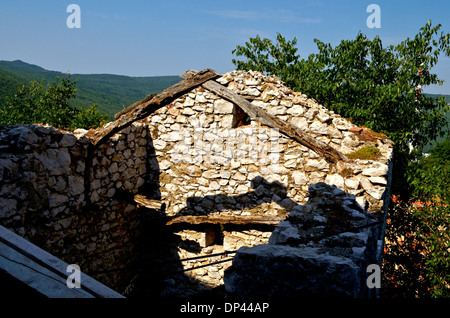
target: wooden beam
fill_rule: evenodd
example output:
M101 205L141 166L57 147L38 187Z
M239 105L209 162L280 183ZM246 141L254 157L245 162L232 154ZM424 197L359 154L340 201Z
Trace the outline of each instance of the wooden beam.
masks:
M214 216L211 215L207 216L182 216L176 217L166 223L169 225L182 223L195 224L229 224L227 223L236 224L250 224L271 225L275 226L286 219L286 217L280 216L230 216L224 215Z
M211 69L206 69L168 88L155 96L146 98L128 107L120 112L116 120L105 125L86 135L91 138L94 147L103 143L116 133L132 124L134 122L146 117L158 109L170 103L180 96L193 89L199 86L206 81L217 78L221 75Z
M151 94L148 96L140 101L138 101L129 106L115 114L115 119L117 119L119 118L123 115L130 112L135 109L139 106L153 99L157 94Z
M0 225L0 271L13 278L27 285L31 290L50 298L123 298L125 297L82 272L80 274L80 288L68 288L67 283L67 279L71 273L67 273L68 264L36 246L18 235Z
M140 205L145 207L148 208L158 210L161 208L162 202L158 200L148 199L143 195L136 194L135 196L134 194L134 201Z
M249 115L251 119L259 122L270 127L278 129L281 132L292 138L301 144L312 150L320 155L329 162L335 163L339 161L348 161L348 158L343 154L332 147L310 136L301 130L294 126L281 120L278 118L269 114L263 109L252 104L241 96L226 88L215 81L210 80L202 84L202 87L235 104L241 108L245 112Z

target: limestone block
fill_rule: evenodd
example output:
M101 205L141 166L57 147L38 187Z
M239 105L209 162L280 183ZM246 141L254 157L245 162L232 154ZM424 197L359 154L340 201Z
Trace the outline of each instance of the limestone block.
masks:
M70 147L74 146L77 140L77 139L74 135L66 133L67 134L63 134L63 136L60 142L59 141L59 146L62 147Z
M324 124L319 121L314 121L309 127L310 131L317 134L327 135L329 131L328 130L328 126Z
M372 187L374 188L367 189L366 192L372 197L378 200L381 200L385 191L385 189L384 187L378 188Z
M67 195L63 195L56 193L52 193L49 197L49 204L50 208L53 208L67 203L68 201L68 197Z
M84 178L80 176L69 176L68 179L70 193L72 196L76 196L82 194L84 191Z
M248 89L244 89L241 93L243 95L255 96L256 97L260 95L261 94L259 90L255 88L246 88Z
M305 171L313 171L317 170L322 171L326 170L330 167L329 166L325 159L315 160L317 159L310 159L306 161L305 166Z
M384 176L387 174L388 170L388 166L386 165L382 165L378 167L367 168L369 169L364 169L362 172L362 174L366 176L377 177Z
M220 176L220 175L217 171L213 170L208 170L202 173L202 175L203 178L211 179L215 178L219 178Z
M17 211L16 212L17 206L17 201L13 199L4 198L0 198L0 218L7 218L13 216Z
M304 115L305 118L309 120L313 120L316 115L319 111L318 109L314 108L310 108Z
M387 180L383 177L369 177L369 179L373 185L374 184L385 185L387 184Z
M340 189L344 189L344 178L338 174L335 174L331 175L327 175L325 182L326 183L330 185L334 185Z
M297 118L292 118L291 120L291 124L302 130L307 130L308 128L308 124L309 124L307 119L303 117L299 117Z
M153 145L156 150L163 150L166 146L167 143L165 141L158 139L154 140L153 141Z
M303 107L300 105L294 105L294 106L287 110L287 114L289 114L293 116L301 116L305 111L304 107Z
M319 112L316 117L321 121L319 122L326 123L327 123L333 119L326 113L324 112Z
M184 104L184 107L189 107L194 105L195 104L195 100L192 98L188 96L186 96Z
M237 117L233 115L226 115L222 117L221 122L221 127L224 128L232 128L236 125L237 119Z
M307 184L308 180L308 179L305 173L301 171L294 171L292 175L294 182L297 185L303 185Z
M233 103L226 101L222 99L219 99L214 102L214 113L217 114L232 114L233 112L234 107Z
M212 181L209 186L209 189L215 191L215 190L219 190L221 187L217 181Z
M187 108L183 108L181 112L181 114L188 116L190 116L196 114L196 113L192 108L186 107Z
M287 108L284 106L278 106L276 107L270 108L268 111L268 113L274 116L284 115L287 114Z
M346 178L345 183L346 188L350 189L355 190L359 188L359 180L347 179Z

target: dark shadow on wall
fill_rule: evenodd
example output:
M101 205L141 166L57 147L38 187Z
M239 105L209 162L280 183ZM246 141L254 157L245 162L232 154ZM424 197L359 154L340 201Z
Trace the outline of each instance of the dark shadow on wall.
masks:
M207 225L203 224L194 225L180 224L173 226L166 225L174 217L167 217L164 204L159 210L142 207L138 208L137 212L140 218L140 226L138 238L138 264L135 278L130 283L128 297L133 298L160 297L182 297L187 296L220 297L224 296L223 289L212 290L187 275L183 270L183 266L178 253L178 247L193 253L198 253L202 249L197 242L183 240L175 233L183 229L193 229L199 231L204 230ZM287 192L285 186L278 182L270 183L260 176L252 180L251 185L254 190L244 194L228 196L224 194L188 198L185 209L181 210L177 216L184 215L207 215L211 213L227 210L232 211L253 208L265 203L271 202L274 194L287 206L292 207L298 204L286 196ZM139 189L139 193L150 199L161 199L159 179L160 172L152 140L148 136L147 155L147 182ZM255 225L251 226L239 225L236 229L268 229L268 227ZM127 200L132 200L132 195L128 195ZM274 225L269 230L273 231Z

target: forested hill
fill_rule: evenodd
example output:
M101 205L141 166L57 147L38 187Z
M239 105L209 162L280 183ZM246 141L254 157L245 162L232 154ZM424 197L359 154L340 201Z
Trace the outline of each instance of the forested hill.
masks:
M134 77L106 74L71 74L71 80L77 80L76 88L79 90L73 102L73 106L82 106L87 107L94 103L98 104L98 110L103 113L108 114L112 119L115 113L135 102L144 98L153 93L157 93L174 84L180 81L180 77L174 76ZM29 64L19 60L14 61L0 61L0 105L4 103L5 97L13 95L18 87L22 85L27 85L34 80L39 81L43 79L48 83L53 82L56 77L65 77L67 73L46 70L39 66Z

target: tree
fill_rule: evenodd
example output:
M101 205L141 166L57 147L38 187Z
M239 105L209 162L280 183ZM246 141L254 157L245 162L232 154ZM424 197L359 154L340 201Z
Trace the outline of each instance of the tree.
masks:
M18 88L16 93L12 97L7 97L4 105L0 106L0 124L27 124L42 123L49 124L61 129L91 128L99 126L103 123L108 121L108 116L102 114L98 112L96 104L91 105L88 109L74 107L70 106L70 100L74 98L77 92L75 86L76 82L70 80L69 74L66 78L60 78L56 77L54 82L46 86L44 80L38 82L33 80L28 87L24 85Z
M252 38L243 46L238 45L232 52L238 56L245 56L247 61L241 61L234 59L232 61L237 67L237 69L250 70L263 72L267 74L275 74L284 80L288 85L293 86L296 84L294 67L298 64L299 60L296 46L297 40L295 37L292 41L288 41L277 32L277 43L274 45L270 39L261 39L258 35L254 38Z

